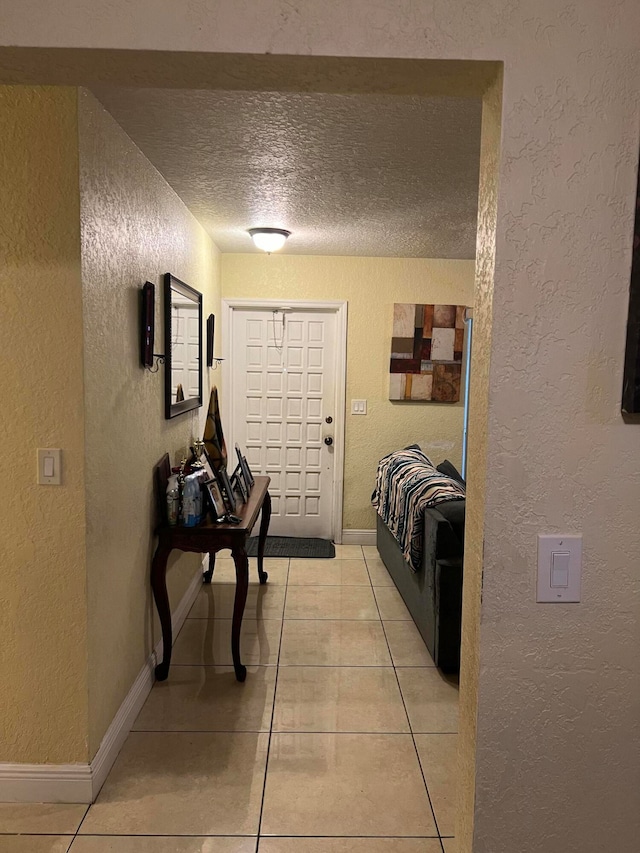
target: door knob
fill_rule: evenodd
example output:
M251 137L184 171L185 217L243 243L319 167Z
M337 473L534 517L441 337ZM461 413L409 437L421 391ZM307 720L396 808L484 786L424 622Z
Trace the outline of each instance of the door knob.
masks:
M332 416L327 416L325 419L325 420L327 424L331 424L333 421L333 420Z
M331 446L333 443L333 438L330 436L328 436L324 438L324 442L327 446Z

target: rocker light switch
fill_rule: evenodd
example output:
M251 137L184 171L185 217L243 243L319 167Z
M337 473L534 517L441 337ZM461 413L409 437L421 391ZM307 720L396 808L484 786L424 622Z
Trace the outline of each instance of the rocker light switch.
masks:
M538 557L537 602L579 602L581 594L582 537L574 535L560 536L554 536L538 535Z
M46 449L38 449L38 484L49 485L61 485L61 449L48 448Z
M351 414L356 415L367 415L367 400L351 400Z
M569 570L571 553L567 551L554 551L551 555L551 588L567 588L569 584Z

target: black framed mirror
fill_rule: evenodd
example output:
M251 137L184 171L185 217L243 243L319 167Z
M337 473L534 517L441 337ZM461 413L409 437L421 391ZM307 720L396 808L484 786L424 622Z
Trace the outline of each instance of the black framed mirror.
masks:
M165 370L165 418L169 419L202 406L203 396L202 333L202 294L192 288L169 273L165 273L164 281Z

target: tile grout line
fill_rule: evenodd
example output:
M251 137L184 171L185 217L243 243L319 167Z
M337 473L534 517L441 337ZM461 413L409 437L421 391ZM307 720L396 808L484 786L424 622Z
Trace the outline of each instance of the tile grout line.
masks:
M255 853L259 851L264 809L269 762L275 712L280 664L279 663L280 659L284 629L284 615L286 607L286 603L289 584L289 577L291 558L289 558L287 569L284 598L283 612L276 665L272 710L269 728L267 749L264 774L263 787L260 808L256 841Z
M67 848L65 853L69 853L77 838L80 832L80 830L84 822L93 803L89 803L87 807L77 828L71 839L69 846Z
M405 713L416 757L429 803L440 846L443 848L442 837L438 824L433 804L420 758L413 729L404 697L391 651L384 624L379 608L369 570L367 564L367 572L369 575L371 586L383 631L387 645L388 651L392 661L396 681Z

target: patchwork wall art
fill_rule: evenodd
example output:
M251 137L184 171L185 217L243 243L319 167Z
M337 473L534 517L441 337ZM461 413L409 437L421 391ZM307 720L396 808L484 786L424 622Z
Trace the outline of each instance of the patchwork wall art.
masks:
M394 307L393 335L391 348L389 400L394 401L421 401L458 402L460 398L464 328L465 306L412 304L396 303Z

